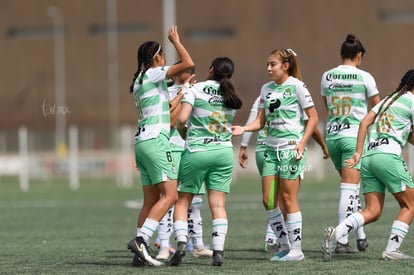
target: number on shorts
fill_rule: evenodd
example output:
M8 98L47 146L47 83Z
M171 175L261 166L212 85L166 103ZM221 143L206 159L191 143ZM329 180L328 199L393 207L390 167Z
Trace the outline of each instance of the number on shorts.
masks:
M166 154L168 162L172 162L173 161L172 156L170 151L167 151Z

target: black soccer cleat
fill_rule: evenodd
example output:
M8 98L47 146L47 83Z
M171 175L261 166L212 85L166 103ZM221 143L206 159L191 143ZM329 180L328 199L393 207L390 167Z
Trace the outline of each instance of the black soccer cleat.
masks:
M177 244L177 248L170 260L170 265L173 266L177 266L181 264L182 260L186 253L187 244L184 242L178 242Z
M224 253L223 251L213 250L212 262L212 266L221 266L223 264L224 260Z
M343 244L339 242L337 242L335 249L335 253L338 254L353 254L358 252L359 251L355 249L350 246L349 243Z
M132 265L135 267L141 267L145 266L145 259L139 257L138 254L134 254L133 260L132 261Z
M363 251L365 251L368 247L369 244L366 238L364 239L358 239L357 242L357 246L358 250L362 252Z
M153 258L149 255L147 244L145 242L142 237L137 237L133 239L127 244L127 248L137 255L137 258L143 260L143 262L149 265L150 266L160 266L164 265L163 263Z

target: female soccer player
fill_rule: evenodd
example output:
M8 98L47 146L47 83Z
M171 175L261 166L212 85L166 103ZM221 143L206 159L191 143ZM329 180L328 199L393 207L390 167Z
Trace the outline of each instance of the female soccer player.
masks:
M405 260L414 258L400 252L400 247L407 233L414 214L414 186L406 164L402 158L402 150L407 140L414 144L414 69L410 69L403 77L398 88L379 103L368 113L360 123L358 132L356 150L352 157L344 162L349 167L355 167L361 161L361 181L366 204L363 210L349 216L336 227L329 227L324 230L323 257L327 262L331 257L331 251L337 240L357 230L362 226L377 221L380 217L384 206L385 188L392 194L400 206L400 210L393 223L387 245L382 254L382 258L388 260ZM364 143L368 129L371 125L369 143L364 154Z
M265 150L266 148L265 144L266 134L266 127L258 131L256 140L255 155L256 165L260 175L263 167ZM247 148L253 132L245 132L242 136L241 145L239 155L239 163L242 168L246 168L248 164L248 157ZM267 252L277 252L278 250L277 238L271 227L269 223L267 222L265 237L265 243L264 250ZM246 124L248 124L253 121L257 117L260 95L255 101L252 107ZM272 183L270 195L269 200L273 200L277 185L276 183ZM272 210L274 202L269 202L269 206Z
M266 152L262 173L262 181L263 201L267 214L267 218L281 245L281 250L270 260L275 261L300 261L305 258L301 248L302 232L302 216L297 198L301 179L299 175L303 172L306 160L306 144L314 132L318 121L318 116L311 96L306 86L300 79L300 75L295 52L290 49L279 49L271 52L267 60L267 71L271 81L263 85L261 89L258 115L252 123L244 126L232 126L233 135L240 135L247 131L257 131L267 125ZM274 182L279 184L274 198L268 199ZM309 118L305 128L303 113ZM277 205L269 206L272 201L280 203L281 207ZM283 218L283 214L287 215L286 224Z
M137 109L138 117L138 128L135 138L135 160L140 172L144 198L144 202L137 221L137 237L128 242L128 248L135 253L133 264L138 266L146 264L156 266L162 265L162 263L154 259L149 255L147 247L149 241L156 230L162 218L177 199L177 175L168 141L170 134L170 120L169 97L166 83L166 79L195 66L189 54L180 41L176 25L169 29L168 38L175 48L181 60L179 64L165 67L165 57L160 44L153 41L144 42L139 48L137 54L138 67L130 87Z
M342 222L346 217L361 210L361 204L359 195L360 191L360 179L359 164L352 168L345 166L344 160L350 158L355 150L355 146L358 128L359 123L367 113L367 104L369 103L371 107L378 103L380 99L378 90L374 79L371 74L358 68L361 65L365 49L360 41L350 33L342 44L341 49L342 64L324 73L321 80L321 90L325 105L328 111L328 116L325 135L326 141L330 155L336 169L339 173L341 178L340 191L340 197L338 209L338 223ZM349 244L347 235L346 237L337 240L335 253L353 253L357 252ZM358 251L364 251L368 246L368 242L362 226L356 233Z
M212 257L213 251L205 247L203 239L203 230L201 212L201 208L203 199L202 195L205 194L205 187L198 194L194 196L190 206L188 210L189 238L192 247L191 252L194 258L205 257ZM182 98L177 95L182 89L185 94L184 83L195 83L195 80L193 80L195 69L194 67L172 77L174 83L168 88L170 99L170 108L172 113L171 117L174 125L180 110L180 103ZM173 217L174 205L170 209L160 222L158 229L159 252L155 258L161 260L166 260L170 257L170 253L174 254L175 250L171 248L169 243L173 228ZM172 154L176 167L179 167L181 156L184 150L185 144L185 140L180 135L175 126L171 128L170 139L169 139ZM179 97L179 102L176 102L177 97Z
M267 129L266 125L264 128L258 131L256 141L255 155L256 165L260 175L262 170L265 156L266 146L265 144ZM246 168L248 164L248 155L247 148L253 132L244 132L242 136L241 145L239 155L239 163L242 168ZM279 249L277 242L277 238L271 227L268 222L265 235L265 246L264 250L267 252L277 252ZM320 145L323 152L323 158L325 159L329 158L329 153L325 142L321 133L317 127L316 127L314 132L312 136L315 141ZM257 117L260 95L255 101L252 107L246 124L248 124L253 121ZM269 209L274 209L274 205L278 203L272 201L275 196L277 185L275 181L271 186L270 190L267 204ZM307 121L306 114L304 115L305 125Z
M204 183L207 191L209 205L212 216L212 245L213 253L212 266L222 266L224 259L224 245L228 228L227 215L225 207L226 196L230 191L234 161L231 128L232 122L237 110L241 108L242 103L238 96L234 87L230 80L234 71L234 65L231 59L227 57L218 57L212 62L208 72L207 81L197 83L187 91L181 105L181 109L176 126L183 138L186 137L186 148L182 156L179 171L179 185L178 200L175 206L174 217L174 226L177 245L176 251L170 261L171 265L178 266L185 255L188 231L187 210L193 198L194 194L198 194ZM188 131L186 126L189 122Z

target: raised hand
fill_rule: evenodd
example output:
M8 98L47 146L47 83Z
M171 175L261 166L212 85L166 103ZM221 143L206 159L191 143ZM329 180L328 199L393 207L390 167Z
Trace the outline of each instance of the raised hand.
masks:
M178 26L174 25L169 29L168 33L168 37L169 41L173 44L180 43L180 40L178 32L177 27Z

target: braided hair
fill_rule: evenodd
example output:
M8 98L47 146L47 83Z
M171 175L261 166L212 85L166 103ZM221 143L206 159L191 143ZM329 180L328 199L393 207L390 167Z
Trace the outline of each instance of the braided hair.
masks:
M130 93L133 93L134 84L138 76L141 74L139 81L139 84L142 84L143 78L146 71L152 66L153 60L159 53L162 53L162 49L160 44L154 41L148 41L144 43L138 48L137 55L137 64L138 62L137 70L134 75L133 80L130 86Z
M283 64L284 63L288 63L289 65L287 72L289 76L292 76L300 80L301 80L301 74L299 70L297 60L296 58L297 54L291 49L277 49L272 51L270 54L273 54L280 57Z
M234 87L230 80L231 77L234 71L234 63L230 58L226 57L216 57L212 62L211 66L213 69L213 80L218 81L220 84L219 88L222 94L224 103L225 106L234 109L240 109L242 105L242 101L238 96Z
M412 70L407 71L401 80L399 85L395 91L388 95L386 97L381 104L378 112L375 117L375 119L378 115L380 118L382 114L386 112L393 103L401 96L409 91L413 90L414 86L414 69L410 69ZM384 104L388 101L387 105L384 108ZM392 98L391 101L387 99Z
M351 34L348 34L344 42L342 43L340 52L342 59L354 59L357 55L357 54L361 52L363 56L364 55L366 51L359 39L357 39L355 35Z

